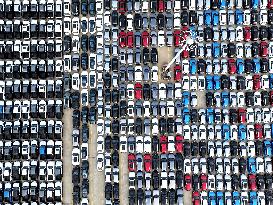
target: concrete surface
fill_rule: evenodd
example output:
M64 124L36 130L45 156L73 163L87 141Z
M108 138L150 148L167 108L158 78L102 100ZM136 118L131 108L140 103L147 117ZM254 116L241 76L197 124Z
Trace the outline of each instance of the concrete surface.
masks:
M97 145L96 147L97 141L97 126L93 124L89 124L89 147L88 145L89 151L89 204L92 205L101 205L105 204L104 192L105 182L104 172L98 172L97 169L96 165L97 149Z
M64 172L63 177L62 182L63 180L63 204L67 204L68 205L73 204L73 198L72 194L73 190L72 179L72 159L71 155L72 151L72 128L73 130L72 122L72 118L73 110L71 109L66 109L64 110L63 121L63 174Z
M199 90L196 91L197 97L197 107L195 108L199 109L202 108L206 108L206 91L197 91Z
M191 205L192 203L192 191L187 191L185 190L183 191L184 195L184 199L183 197L184 201L184 205Z
M128 174L129 176L128 169L128 154L126 153L120 153L119 158L119 179L120 183L119 187L120 199L120 204L123 205L128 205L129 203L128 199L129 191L129 181Z
M169 80L165 80L161 78L162 69L163 65L167 64L171 61L174 56L174 54L173 47L169 47L165 46L164 47L160 47L156 48L158 49L158 62L157 67L158 65L158 71L159 83L167 83L171 81ZM173 80L172 78L171 80ZM172 72L172 69L171 70Z

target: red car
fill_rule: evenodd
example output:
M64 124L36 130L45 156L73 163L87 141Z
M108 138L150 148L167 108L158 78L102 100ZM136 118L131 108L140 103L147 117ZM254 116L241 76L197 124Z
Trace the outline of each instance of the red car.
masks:
M136 158L134 154L129 154L128 157L128 169L131 173L132 170L132 172L136 171Z
M164 12L165 8L164 0L158 0L158 12Z
M260 45L260 56L263 57L267 57L268 55L268 43L266 42L261 42Z
M135 98L138 99L142 99L142 85L140 83L136 83L134 88L135 90Z
M150 154L145 154L144 157L144 168L146 172L150 172L152 167L152 158Z
M175 138L175 140L176 152L182 153L183 151L183 137L181 135L177 135Z
M255 139L263 139L263 126L260 124L256 124L254 125L255 133L254 131L255 137Z
M236 64L234 59L229 59L228 61L229 73L231 74L235 74L236 72Z
M119 46L123 48L124 47L126 47L127 37L126 32L122 31L119 33Z
M259 90L261 88L261 84L260 75L253 75L253 86L254 90Z
M203 174L201 174L200 177L201 191L206 191L207 189L207 175Z
M174 68L174 80L179 81L181 80L182 74L182 69L180 65L176 65Z
M160 141L161 153L166 153L168 149L168 144L167 137L164 135L163 134L160 138Z
M174 40L174 45L175 47L179 47L181 43L181 34L180 30L175 30L173 34L173 39L174 37L173 42Z
M186 48L185 50L183 50L181 54L182 56L182 58L188 58L189 56L189 52Z
M198 191L194 191L192 194L192 204L195 205L200 205L201 201L200 203L200 193Z
M271 99L269 99L272 106L273 106L273 91L270 91L269 98Z
M147 31L143 31L145 32L142 32L142 43L143 47L149 47L149 39L150 37L148 32Z
M182 37L181 35L182 39L182 40L186 40L188 35L189 35L189 28L187 26L183 26L182 29L182 34L181 32Z
M253 174L249 174L248 177L248 181L249 189L253 191L256 191L257 187L256 186L256 176Z
M244 33L244 40L248 42L249 41L251 40L251 28L249 27L244 27L243 31Z
M185 174L187 175L184 175L184 186L186 191L190 191L192 188L192 179L190 175L189 174Z
M124 14L126 11L126 0L119 0L118 3L118 9L119 13Z
M268 4L267 7L269 8L273 8L273 0L268 0Z
M246 110L242 108L240 108L238 109L239 121L241 123L246 123Z
M128 32L127 35L127 44L128 48L133 48L134 44L134 36L133 32Z

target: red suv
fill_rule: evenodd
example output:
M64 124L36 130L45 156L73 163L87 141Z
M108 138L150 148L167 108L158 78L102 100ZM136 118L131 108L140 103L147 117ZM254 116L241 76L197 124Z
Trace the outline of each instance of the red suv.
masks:
M164 0L158 0L158 12L164 12L165 8Z
M126 0L119 0L118 3L118 9L119 13L124 14L126 11Z
M208 190L207 189L207 175L203 174L201 174L200 177L201 190L204 191Z
M133 172L136 171L136 158L134 154L129 154L128 157L128 169L131 173L132 170Z
M143 47L149 47L149 39L150 37L148 32L147 31L143 31L145 32L142 32L142 43Z
M181 42L181 31L179 30L175 30L173 34L174 41L174 45L175 47L179 47L181 43L180 40Z
M246 110L242 108L240 108L238 109L239 121L241 123L246 123Z
M261 84L260 75L253 75L253 89L255 90L259 90L261 88Z
M256 124L254 125L255 133L254 131L255 137L255 139L262 139L263 137L263 126L260 124Z
M128 48L133 48L134 44L134 36L133 32L128 32L127 35L127 44Z
M200 193L198 191L194 191L192 194L192 201L193 205L200 205Z
M192 187L192 179L190 175L188 174L187 173L184 177L184 181L185 185L184 186L186 191L190 191Z
M266 42L261 42L260 45L260 56L263 57L267 57L268 55L268 43Z
M235 74L236 72L236 64L234 59L229 59L228 62L229 70L230 74Z
M181 135L177 135L175 138L175 140L176 152L182 153L183 151L183 137Z
M126 32L122 31L119 33L119 46L123 48L124 47L126 47L127 37Z
M249 188L250 190L255 191L256 191L257 188L256 183L256 176L253 174L249 174L248 176Z
M174 80L179 81L181 80L182 73L182 69L180 65L176 65L174 68Z
M146 172L151 172L152 162L152 158L150 154L145 154L144 157L144 168Z
M160 138L160 141L161 153L166 153L168 149L168 144L167 137L164 135L163 134Z
M138 99L142 99L142 85L140 83L136 83L134 88L135 90L135 98Z
M251 31L250 27L244 27L243 31L244 33L244 40L247 42L251 40Z

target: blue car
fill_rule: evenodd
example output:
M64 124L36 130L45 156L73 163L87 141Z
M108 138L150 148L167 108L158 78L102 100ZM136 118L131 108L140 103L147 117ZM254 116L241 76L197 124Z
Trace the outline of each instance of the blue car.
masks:
M220 76L216 75L213 77L214 81L214 90L220 90L221 88L221 80Z
M270 89L273 89L273 74L270 74L269 77Z
M252 9L258 9L259 5L259 0L252 0L251 5Z
M209 124L213 124L214 122L214 109L212 108L207 108L207 114L206 112L207 122Z
M212 22L212 15L210 14L212 14L211 10L206 10L204 14L205 18L205 24L206 26L210 26Z
M238 9L237 9L235 13L236 15L236 23L237 25L241 24L239 25L243 24L244 20L243 15L244 17L244 15L243 11L242 11Z
M264 143L264 155L269 156L271 157L272 155L272 151L271 142L269 140L265 140Z
M223 192L219 191L218 190L216 194L217 198L217 205L224 205L224 196Z
M225 140L229 140L230 138L230 126L227 124L223 124L222 127L222 138Z
M245 64L243 59L237 59L236 62L237 73L239 74L243 74L245 71Z
M219 0L219 8L222 9L226 9L227 5L227 1L225 0Z
M196 37L196 33L197 35L196 28L195 26L191 26L189 27L191 36L195 41Z
M216 42L215 41L212 45L213 49L213 56L216 58L220 57L220 43Z
M216 205L216 196L215 192L211 191L209 191L208 197L208 201L210 205Z
M241 203L240 198L240 193L237 191L233 191L232 195L233 201L233 205L241 205L241 204L240 201Z
M254 58L253 60L254 68L253 66L254 73L260 73L261 68L260 63L260 59L256 58Z
M249 157L248 160L248 172L254 174L256 173L256 162L255 158L251 157Z
M271 124L271 138L273 138L273 124Z
M184 124L190 124L191 119L189 109L188 108L184 108L183 111L183 118Z
M211 12L212 16L212 22L213 26L218 26L219 24L219 12L216 10L214 10Z
M41 145L39 151L39 153L41 158L45 158L46 156L46 146L45 145Z
M252 205L258 205L257 192L253 191L250 191L249 196L249 204Z
M190 73L192 74L196 74L197 72L197 63L195 59L190 59L189 63L190 65Z
M7 187L9 188L5 188L4 191L4 199L7 203L8 202L12 203L12 192L11 187Z
M0 106L0 119L4 119L4 104L3 104L1 105Z
M207 77L206 75L206 89L209 90L213 90L213 77L208 75Z
M188 107L190 104L190 92L185 91L185 92L182 93L182 103L184 107Z
M246 132L247 134L246 129L246 125L242 124L240 124L238 128L238 135L239 139L243 141L244 140L246 140L247 136Z
M222 106L224 107L228 107L230 104L230 100L229 93L226 91L225 91L221 93L222 102Z

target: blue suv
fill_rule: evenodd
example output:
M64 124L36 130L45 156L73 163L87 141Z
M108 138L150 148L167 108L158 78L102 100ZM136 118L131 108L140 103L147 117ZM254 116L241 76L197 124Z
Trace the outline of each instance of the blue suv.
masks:
M237 59L236 61L237 73L239 74L243 74L245 71L245 64L243 59Z
M225 140L229 140L230 138L230 125L226 124L223 124L222 127L222 138Z
M256 173L256 162L255 158L251 157L249 157L248 160L248 172L254 174Z
M242 124L240 124L238 128L238 136L241 141L247 140L246 139L247 137L246 134L247 136L246 131L246 125Z

